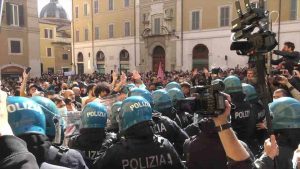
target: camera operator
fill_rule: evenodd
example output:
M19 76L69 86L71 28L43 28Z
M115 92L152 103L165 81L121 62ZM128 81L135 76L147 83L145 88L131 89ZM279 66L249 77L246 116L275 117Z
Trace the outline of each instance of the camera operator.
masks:
M187 148L187 165L189 169L210 169L214 168L223 169L267 169L273 169L273 161L274 157L278 154L278 147L275 138L271 136L271 139L266 140L264 147L265 149L264 153L261 158L257 160L253 163L253 158L250 151L245 144L238 140L228 121L228 116L230 116L231 106L227 100L230 100L230 96L227 95L227 99L225 102L226 106L224 113L212 119L203 120L199 122L199 126L202 130L198 134L185 142L185 148Z
M283 57L277 60L273 60L272 59L271 64L276 65L285 65L285 67L288 67L292 69L289 69L290 74L291 73L294 66L294 65L298 64L298 63L300 59L300 53L296 51L294 51L295 47L294 43L290 42L285 42L284 45L283 49L281 51L277 50L274 50L273 52L274 54L282 56Z

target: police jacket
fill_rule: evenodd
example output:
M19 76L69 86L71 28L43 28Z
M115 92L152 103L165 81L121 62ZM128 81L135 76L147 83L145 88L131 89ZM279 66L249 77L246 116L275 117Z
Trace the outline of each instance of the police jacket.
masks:
M154 127L155 133L169 140L174 146L177 152L180 156L183 154L183 145L185 140L189 138L187 134L172 120L165 116L163 116L159 113L158 112L154 112L152 116L153 121L154 123Z
M79 135L76 135L71 138L68 144L69 148L75 149L80 152L89 168L91 168L95 159L100 155L101 151L103 151L109 147L117 138L115 133L105 133L105 129L81 129ZM103 145L105 146L103 148L102 144Z
M193 116L187 112L185 112L177 110L176 113L178 116L181 124L181 128L185 128L192 123L193 123Z
M0 169L17 169L15 168L22 169L38 169L39 167L33 154L31 153L27 150L26 143L22 140L14 136L0 136L0 149L1 147L0 156Z
M139 168L148 169L152 168L159 169L181 169L185 168L184 164L181 161L178 155L170 142L166 139L159 136L153 135L154 136L142 139L138 138L130 138L124 139L110 147L106 152L100 156L95 165L95 169L132 169Z
M47 136L39 134L26 134L24 135L18 136L27 143L27 147L30 152L36 157L37 161L40 166L45 162L50 164L76 169L88 169L80 153L75 150L74 150L59 146L52 146L50 141L48 140Z
M251 109L249 102L244 101L244 97L245 97L243 93L233 93L235 94L231 94L232 101L236 108L231 110L231 120L232 126L234 130L237 134L237 137L241 140L247 143L250 139L251 140L256 130L256 117L253 111L249 110Z

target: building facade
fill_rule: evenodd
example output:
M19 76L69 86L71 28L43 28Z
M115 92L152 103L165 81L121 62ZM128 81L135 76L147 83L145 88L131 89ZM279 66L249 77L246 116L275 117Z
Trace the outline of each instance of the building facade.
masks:
M40 76L41 72L41 63L39 53L40 48L39 33L38 15L37 6L37 0L5 0L3 9L2 18L2 24L0 28L0 40L1 44L0 53L0 73L2 78L17 78L22 75L23 71L28 67L31 67L31 77L35 77Z
M42 64L42 73L61 73L68 72L72 70L72 51L71 44L72 40L71 35L71 23L68 19L65 11L62 6L58 2L58 0L52 0L41 10L39 22L40 34L40 53Z
M90 73L97 69L101 72L109 73L112 70L122 70L157 71L159 65L161 64L164 70L190 70L195 67L200 68L207 67L211 68L216 67L226 68L247 65L248 57L244 56L238 56L235 51L230 51L231 40L231 21L237 17L235 6L235 0L215 0L213 1L201 0L194 1L188 0L80 0L74 0L73 13L74 24L73 31L75 39L74 44L74 57L76 64L76 69L78 73ZM269 11L273 11L270 18L273 22L272 27L274 32L277 32L279 27L277 16L278 11L281 10L280 27L277 37L279 37L280 49L284 41L293 41L299 49L300 41L300 33L299 10L300 4L299 0L289 0L285 1L280 5L278 0L266 0L265 5ZM242 7L245 13L244 1L241 1ZM250 2L258 3L258 0L253 0Z

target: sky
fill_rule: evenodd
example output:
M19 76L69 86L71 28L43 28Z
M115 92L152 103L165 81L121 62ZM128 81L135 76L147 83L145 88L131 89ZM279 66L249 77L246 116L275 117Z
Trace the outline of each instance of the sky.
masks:
M72 19L72 4L71 0L59 0L59 2L63 7L66 11L69 19ZM37 0L38 2L38 8L39 14L40 12L44 6L50 2L50 0Z

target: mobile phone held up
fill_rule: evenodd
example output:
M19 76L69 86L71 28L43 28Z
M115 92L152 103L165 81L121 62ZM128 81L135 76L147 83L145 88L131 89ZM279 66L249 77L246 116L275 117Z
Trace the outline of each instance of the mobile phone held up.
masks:
M27 74L31 71L31 67L27 67L29 68L26 68L25 73Z

